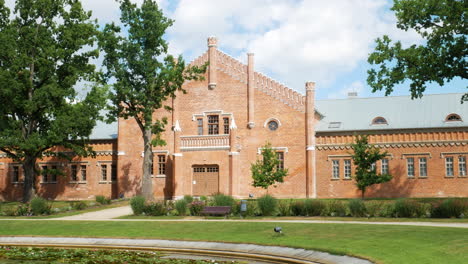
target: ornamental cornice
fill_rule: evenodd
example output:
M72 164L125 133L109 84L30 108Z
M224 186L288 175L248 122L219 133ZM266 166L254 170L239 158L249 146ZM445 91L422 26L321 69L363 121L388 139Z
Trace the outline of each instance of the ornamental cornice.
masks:
M403 148L426 147L432 147L455 146L468 146L468 140L464 140L462 141L439 141L417 142L403 142L381 143L372 143L373 146L380 148ZM350 144L317 144L316 147L317 150L340 150L351 149Z
M64 152L56 152L48 153L47 155L43 155L43 156L56 157L60 155L76 156L76 153L72 151L66 151ZM117 155L118 153L117 151L107 150L103 151L95 151L96 156L110 156ZM2 152L0 154L0 158L6 158L8 157L6 153Z

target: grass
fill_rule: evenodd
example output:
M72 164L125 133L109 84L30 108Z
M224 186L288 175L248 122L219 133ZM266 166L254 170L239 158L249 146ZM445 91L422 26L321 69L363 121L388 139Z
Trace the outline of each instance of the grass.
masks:
M310 220L315 221L313 220L322 221L320 220L329 221L349 221L372 222L429 222L452 223L468 223L468 218L395 218L373 217L369 218L365 217L313 217L291 216L265 217L261 216L255 217L247 217L241 218L238 216L231 216L227 219L236 220ZM127 215L116 218L119 219L132 219L163 220L186 219L224 219L224 217L220 217L210 216L206 217L200 216L185 216L187 217L179 216L143 216Z
M347 224L317 224L281 223L285 236L276 236L272 230L276 223L232 222L126 222L56 221L52 222L42 221L12 221L1 221L0 230L0 235L7 236L59 236L82 237L153 238L163 239L215 241L287 246L301 248L314 249L339 254L351 255L369 259L378 263L466 263L466 257L468 253L468 229L457 228L403 226L392 225L384 226Z
M101 205L97 203L93 206L88 207L82 210L74 210L56 213L50 215L40 216L0 216L0 219L13 219L11 218L20 219L40 219L57 218L75 215L107 209L118 207L125 206L129 204L129 200L122 200L120 201L114 201L108 205ZM51 208L60 208L67 207L72 203L69 201L54 201ZM5 202L6 206L15 206L21 203L18 202ZM3 210L5 208L3 204L2 206ZM92 202L94 201L89 201Z

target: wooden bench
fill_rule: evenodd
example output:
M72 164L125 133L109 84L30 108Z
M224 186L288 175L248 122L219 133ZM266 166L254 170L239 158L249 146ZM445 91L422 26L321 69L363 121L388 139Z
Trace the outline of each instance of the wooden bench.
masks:
M205 206L201 213L203 215L223 215L227 218L231 210L231 207L229 206Z

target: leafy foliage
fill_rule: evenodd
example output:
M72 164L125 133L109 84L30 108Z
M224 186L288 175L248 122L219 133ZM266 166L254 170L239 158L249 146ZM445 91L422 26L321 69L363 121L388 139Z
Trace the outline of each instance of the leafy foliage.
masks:
M141 196L135 196L130 199L130 205L135 216L136 215L140 215L143 213L145 206L145 198Z
M356 217L361 217L366 216L367 212L366 211L366 207L364 203L361 199L353 199L349 201L348 205L350 213L351 216Z
M400 84L407 80L411 80L410 89L412 98L421 97L426 88L427 83L435 82L441 85L457 77L466 79L468 65L466 60L468 47L466 43L468 28L466 24L466 1L460 0L395 0L392 10L396 12L397 22L397 27L403 30L414 29L424 40L423 44L419 45L414 44L407 48L403 48L400 41L394 42L386 35L376 40L377 45L373 53L368 57L368 62L376 67L369 70L367 82L371 86L373 91L384 90L387 96L393 91L395 85ZM468 101L468 93L463 96L462 101Z
M95 66L89 61L98 57L98 50L92 49L97 31L96 23L90 19L91 13L83 10L80 2L75 0L17 0L15 8L11 14L4 1L0 1L0 89L0 149L16 161L22 163L24 169L23 202L29 201L33 197L34 180L37 173L36 160L45 155L57 155L50 148L57 146L62 146L73 151L78 155L84 156L92 154L91 148L87 145L89 136L99 116L99 110L103 108L105 103L105 91L94 85L95 77ZM78 100L74 86L80 81L88 81L92 88L84 99Z
M185 216L187 214L188 204L186 200L182 199L175 201L175 208L179 216Z
M231 196L220 193L213 195L212 199L214 200L212 201L214 206L233 206L235 202L234 198Z
M111 203L111 199L101 195L99 195L95 197L96 202L102 205L106 205Z
M357 187L362 193L363 198L367 187L378 184L390 181L392 178L392 176L388 174L379 174L376 172L376 168L373 164L385 157L388 154L385 152L380 152L380 149L373 146L368 143L368 137L365 135L357 135L356 138L355 143L351 144L353 151L352 157L354 165L356 165L356 170L354 178L356 182Z
M121 117L125 119L134 118L140 129L144 140L144 151L142 193L148 199L152 199L152 182L150 169L153 161L152 146L158 146L165 145L165 141L160 137L167 123L166 117L152 115L154 111L163 108L171 112L171 107L164 103L170 98L175 98L177 90L182 90L182 84L187 80L202 80L201 74L205 72L206 67L187 67L182 57L175 58L171 55L167 55L168 44L163 37L167 28L173 24L173 20L166 18L154 0L144 0L140 7L128 0L119 0L121 13L121 21L126 31L124 35L120 26L113 24L106 24L98 42L105 53L103 64L105 68L104 83L111 79L115 80L110 98L113 104L110 110L110 118Z
M270 195L267 194L257 199L258 208L262 216L271 216L275 215L277 209L278 203L277 199Z
M36 197L32 199L30 203L31 211L33 214L34 215L40 215L47 214L47 215L51 213L51 205L48 204L46 200L40 197Z
M263 146L261 151L262 159L257 159L257 161L251 165L251 169L253 181L252 185L255 187L260 187L266 189L270 186L276 183L282 183L287 175L289 169L279 168L280 162L276 153L272 148L271 144L267 142L267 144Z

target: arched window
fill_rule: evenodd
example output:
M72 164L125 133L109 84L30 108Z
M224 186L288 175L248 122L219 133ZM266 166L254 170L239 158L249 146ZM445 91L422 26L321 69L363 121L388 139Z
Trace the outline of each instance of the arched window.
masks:
M457 114L453 113L451 114L450 114L447 116L445 121L447 122L456 121L462 121L461 117Z
M386 119L382 117L377 117L372 120L372 125L379 125L388 124Z

